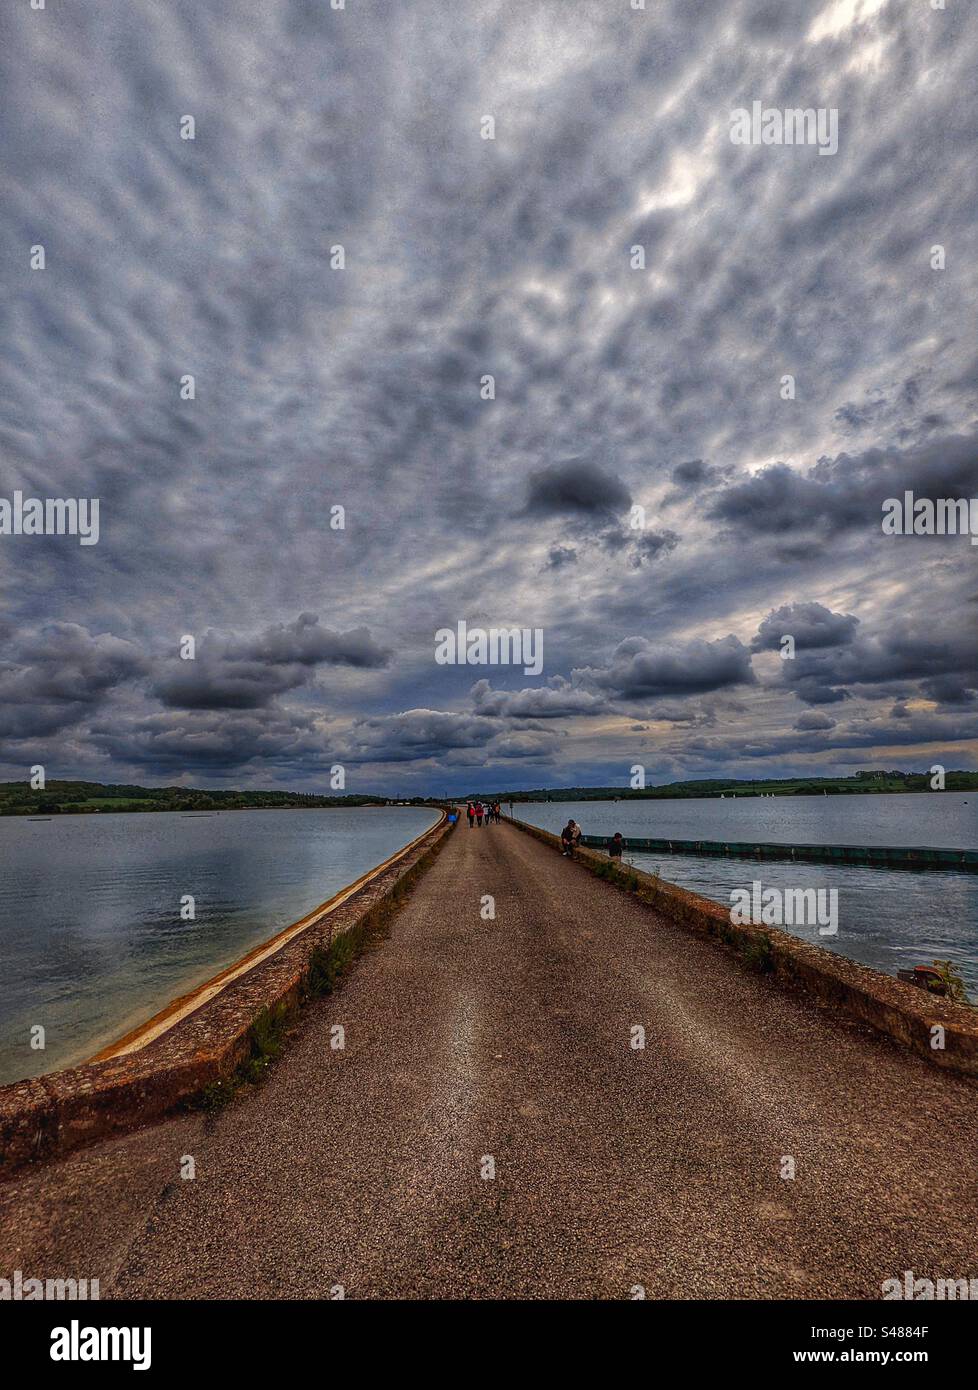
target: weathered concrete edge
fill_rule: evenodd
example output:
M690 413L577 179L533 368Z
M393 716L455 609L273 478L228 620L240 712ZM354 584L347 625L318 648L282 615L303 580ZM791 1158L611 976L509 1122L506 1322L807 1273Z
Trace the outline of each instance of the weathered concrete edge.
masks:
M750 948L763 950L766 939L773 976L805 991L820 1007L847 1015L919 1054L934 1066L978 1077L978 1009L945 1000L819 946L804 941L779 928L732 924L728 912L718 903L627 865L616 880L623 887L633 875L638 881L636 896L672 921L744 954ZM513 818L510 824L559 851L560 837ZM581 847L575 858L591 869L611 864L607 854ZM944 1031L944 1049L932 1047L932 1030L939 1025Z
M318 946L325 946L371 917L381 914L426 870L452 827L442 819L405 854L328 915L313 921L274 956L263 961L142 1050L0 1087L0 1178L5 1178L29 1162L60 1156L84 1145L155 1122L192 1101L213 1084L230 1079L251 1052L251 1029L261 1011L284 1005L289 1012L297 1011L306 994L311 956Z

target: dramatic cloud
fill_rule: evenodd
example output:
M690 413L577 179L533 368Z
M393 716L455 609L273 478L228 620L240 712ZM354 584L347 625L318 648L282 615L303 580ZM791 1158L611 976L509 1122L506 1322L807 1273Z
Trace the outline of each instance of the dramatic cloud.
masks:
M873 448L855 457L844 453L832 459L824 458L802 474L782 463L767 467L747 481L731 485L711 504L710 515L749 531L767 534L796 532L810 534L859 529L866 533L880 530L884 500L893 497L901 498L910 489L917 497L942 498L972 497L978 489L978 433L948 438L907 450Z
M493 758L538 760L554 751L554 736L544 731L501 732L497 724L479 715L467 716L426 709L413 709L393 715L356 722L340 752L344 760L351 763L392 764L423 761L445 766L476 767L490 765Z
M713 641L693 640L686 643L657 644L639 636L626 639L617 646L607 668L587 667L576 670L574 674L577 679L611 691L623 699L640 699L668 695L701 693L754 682L750 653L734 635Z
M631 504L631 495L620 479L607 472L601 465L590 459L572 459L531 473L526 504L527 513L540 516L580 515L601 517L623 511Z
M870 697L888 697L897 692L894 687L908 689L919 683L920 689L930 700L951 704L970 703L978 686L978 654L972 629L949 626L945 634L931 632L931 625L921 620L893 621L875 632L854 635L847 629L840 645L817 641L822 625L816 628L816 642L797 647L795 659L783 662L783 680L808 704L836 703L851 696L851 687L862 687Z
M813 712L803 714L795 721L793 728L798 731L805 732L818 732L830 730L836 726L835 721L823 714Z
M304 612L292 623L275 625L252 637L227 637L207 632L193 660L173 659L153 690L166 706L190 709L253 709L267 704L273 697L308 683L314 667L326 664L373 670L388 664L390 653L377 645L364 627L340 634L320 627L317 616Z
M80 625L55 621L38 630L24 633L6 646L0 665L0 704L4 705L3 740L37 737L76 725L98 706L110 690L144 672L147 663L136 645L106 633L94 635Z
M763 620L751 645L753 651L778 650L785 635L792 636L796 648L806 650L845 645L853 640L859 620L852 616L834 613L819 603L784 605Z
M574 686L564 678L558 676L550 679L545 687L527 688L513 691L493 690L488 679L479 680L472 688L473 706L477 713L491 717L536 718L558 718L599 713L607 708L607 702L597 695Z
M103 0L7 5L3 19L0 256L6 272L0 376L0 495L100 499L100 540L0 534L1 777L22 779L36 760L57 776L323 788L334 761L350 765L350 791L468 791L477 768L481 787L624 781L637 761L655 778L849 770L858 765L976 766L976 551L967 538L884 535L881 508L888 497L968 498L978 493L978 232L972 204L978 34L964 5L659 0L635 11L623 0L415 0L281 1ZM434 632L460 622L541 629L544 669L436 665ZM752 104L838 110L839 150L732 144L731 111ZM795 637L795 659L778 658L783 635Z

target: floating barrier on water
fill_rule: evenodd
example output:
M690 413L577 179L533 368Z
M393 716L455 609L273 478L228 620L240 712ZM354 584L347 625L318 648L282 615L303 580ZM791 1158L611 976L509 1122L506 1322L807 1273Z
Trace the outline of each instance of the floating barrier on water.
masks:
M645 838L626 838L623 843L626 850L638 853L664 853L820 862L889 867L952 869L978 872L978 850L912 847L810 845ZM610 836L582 836L581 844L590 848L604 850Z

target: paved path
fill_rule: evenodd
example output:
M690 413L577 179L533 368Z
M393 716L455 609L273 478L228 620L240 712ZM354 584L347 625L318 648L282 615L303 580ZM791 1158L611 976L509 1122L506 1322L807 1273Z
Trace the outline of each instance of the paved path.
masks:
M190 1117L83 1152L0 1188L0 1274L101 1276L103 1297L326 1297L339 1285L349 1298L627 1298L637 1284L651 1297L880 1297L881 1280L911 1268L920 1276L978 1277L977 1090L851 1025L834 1022L508 825L473 830L460 826L395 922L391 937L362 960L337 995L310 1008L299 1036L262 1088L212 1118ZM482 894L495 895L496 921L480 917ZM178 1178L183 1155L196 1160L195 1181ZM634 1024L645 1028L645 1050L629 1046ZM345 1027L345 1049L329 1047L335 1024ZM796 1178L781 1178L782 1157L794 1159Z

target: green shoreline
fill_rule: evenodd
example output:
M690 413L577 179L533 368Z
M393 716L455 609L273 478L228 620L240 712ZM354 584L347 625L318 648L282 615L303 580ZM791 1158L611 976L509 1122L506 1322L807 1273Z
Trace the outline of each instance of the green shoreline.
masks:
M626 787L568 787L521 791L491 792L492 799L515 803L608 800L630 800L813 795L882 795L915 792L932 792L930 773L874 772L859 772L851 777L738 780L714 779L674 783L637 789ZM945 772L945 791L978 791L978 772L957 770ZM472 796L456 798L461 801L472 800Z
M0 816L41 816L80 814L165 812L185 813L246 809L295 809L381 806L392 804L392 798L369 795L332 796L293 792L195 789L179 787L149 788L132 785L50 780L43 790L32 790L26 782L0 783ZM421 797L396 804L423 804Z
M32 790L27 782L0 783L0 816L45 816L69 814L168 812L185 813L241 809L290 809L401 805L446 805L445 797L390 797L372 794L333 796L298 792L225 790L176 787L150 788L134 785L58 780L50 780L44 790ZM446 800L461 802L483 798L515 803L543 802L819 795L886 794L932 791L930 772L861 771L849 777L742 780L707 779L672 783L638 789L614 786L543 788L531 790L477 791ZM945 773L945 791L978 791L978 772L955 770Z

